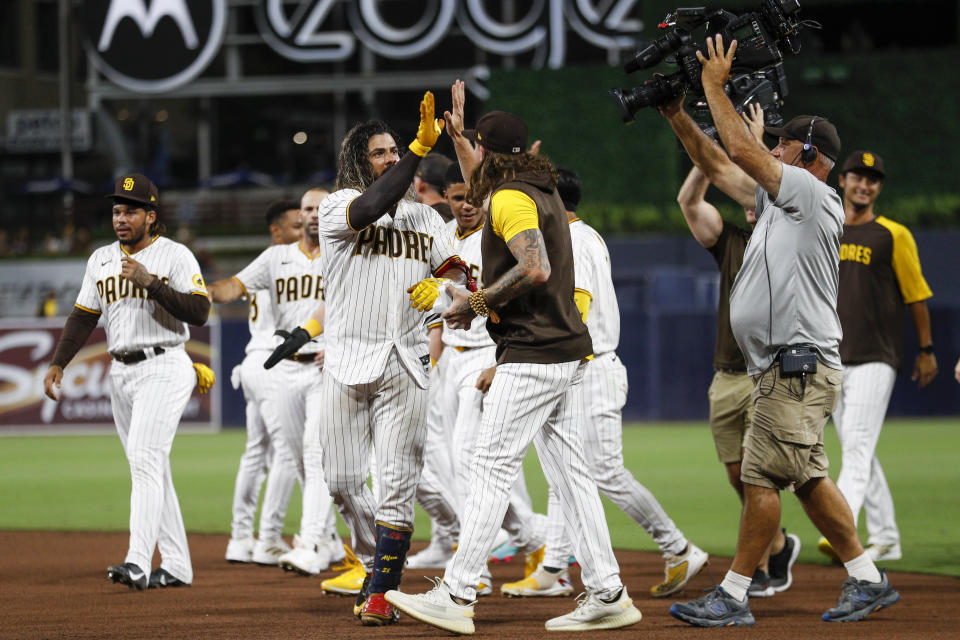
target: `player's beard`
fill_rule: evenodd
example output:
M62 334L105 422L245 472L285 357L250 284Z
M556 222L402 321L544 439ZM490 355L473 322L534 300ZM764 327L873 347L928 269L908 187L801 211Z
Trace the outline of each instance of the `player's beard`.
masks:
M120 240L120 245L131 247L136 245L143 239L146 234L147 230L147 225L145 224L139 231L139 233L135 232L137 231L131 227L130 230L131 235L126 241Z

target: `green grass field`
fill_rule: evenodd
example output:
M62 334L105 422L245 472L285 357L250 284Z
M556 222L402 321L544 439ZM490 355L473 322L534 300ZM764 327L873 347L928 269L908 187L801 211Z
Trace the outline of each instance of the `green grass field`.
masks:
M0 437L0 529L44 530L127 530L128 521L129 474L119 441L115 436ZM886 425L877 450L894 494L905 559L889 563L890 568L960 576L960 557L952 553L960 526L960 500L955 493L960 485L960 470L956 453L960 448L960 419L890 420ZM633 424L624 430L624 453L628 468L650 489L689 538L712 554L731 555L735 548L740 505L719 464L705 423ZM237 429L211 435L181 435L175 441L172 459L174 476L188 529L193 532L228 533L233 484L245 434ZM787 529L799 535L803 543L801 561L826 562L814 547L819 536L792 495L784 494L782 520ZM607 516L615 548L656 549L648 535L615 507L607 503ZM546 509L546 486L535 455L531 451L526 461L528 487L538 510ZM834 428L828 424L826 444L834 478L839 470L840 452ZM298 525L300 510L299 493L295 492L286 521L286 531L292 535ZM416 539L425 539L429 533L429 520L418 510Z

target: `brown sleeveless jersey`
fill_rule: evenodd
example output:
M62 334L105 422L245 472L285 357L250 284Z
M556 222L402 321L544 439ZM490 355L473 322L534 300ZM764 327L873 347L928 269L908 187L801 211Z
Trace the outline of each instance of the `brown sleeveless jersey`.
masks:
M543 172L528 172L495 188L493 193L506 189L517 190L531 198L537 207L539 229L543 237L552 272L546 283L512 300L496 310L500 318L500 323L487 322L487 329L496 344L497 362L559 363L579 360L592 354L592 341L574 302L574 275L572 247L567 216L550 174ZM493 283L517 264L506 242L494 232L492 223L483 227L481 247L483 259L482 278L484 283Z

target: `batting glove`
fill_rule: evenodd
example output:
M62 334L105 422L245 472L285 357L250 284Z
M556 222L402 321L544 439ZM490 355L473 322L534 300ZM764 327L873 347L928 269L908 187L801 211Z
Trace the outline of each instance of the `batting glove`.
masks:
M442 286L453 281L443 278L427 278L422 280L414 286L406 290L410 294L411 306L421 311L428 311L433 308L439 294Z
M282 330L276 330L274 334L284 338L284 342L275 348L269 358L265 361L263 365L265 369L270 369L276 365L279 361L288 357L295 353L305 344L311 340L309 333L301 327L297 327L293 331L289 332Z
M201 394L205 394L212 388L215 383L215 374L208 366L201 363L192 363L197 376L197 383L198 389Z
M426 155L436 143L443 129L445 123L444 119L435 119L435 112L434 97L431 91L426 91L420 105L420 121L416 136L409 146L410 150L417 155L422 157Z

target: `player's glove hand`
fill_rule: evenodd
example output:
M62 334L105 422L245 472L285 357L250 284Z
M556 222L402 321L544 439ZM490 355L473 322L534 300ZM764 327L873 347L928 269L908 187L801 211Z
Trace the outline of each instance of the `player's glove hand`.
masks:
M206 365L201 363L193 363L193 367L196 372L198 389L201 394L205 394L212 388L215 383L215 375L212 369Z
M434 97L431 91L426 91L420 105L420 121L415 139L409 146L410 150L417 155L424 157L436 143L443 129L445 123L444 119L435 119L435 112Z
M305 344L311 340L309 333L301 327L297 327L293 331L289 332L282 330L275 331L275 334L284 338L284 342L275 348L271 355L264 363L264 368L269 369L275 366L279 361L288 357L295 353Z
M411 306L421 311L428 311L433 308L441 289L444 284L453 283L450 279L432 277L424 279L417 284L406 290L410 294Z

